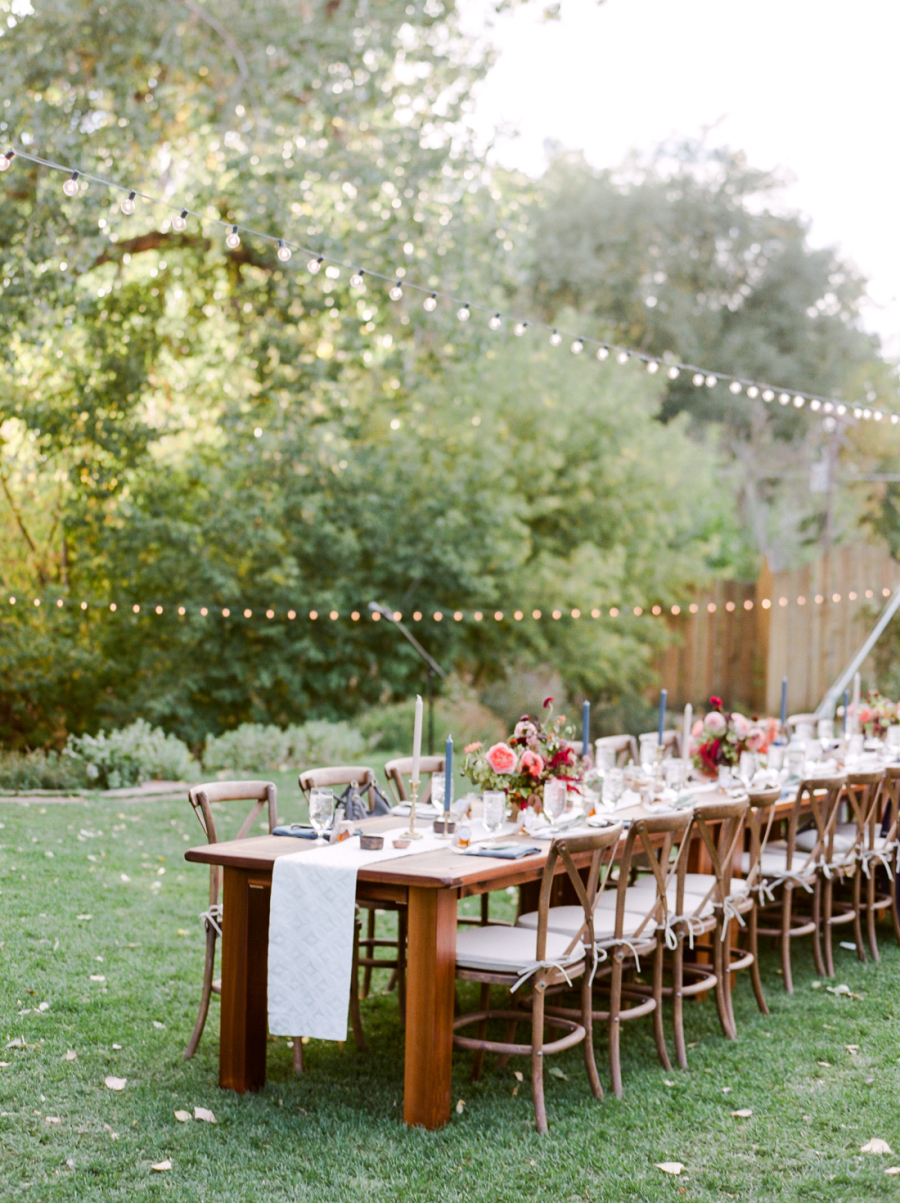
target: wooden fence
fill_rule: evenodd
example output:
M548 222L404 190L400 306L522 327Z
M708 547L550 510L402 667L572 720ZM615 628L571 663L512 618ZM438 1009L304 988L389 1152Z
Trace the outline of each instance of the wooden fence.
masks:
M756 583L722 582L695 600L689 610L665 619L675 638L662 657L660 672L672 706L705 705L710 695L721 695L727 706L751 713L778 713L782 678L788 677L788 713L812 711L868 634L888 596L900 583L900 565L879 545L860 543L841 547L805 567L772 574L766 565ZM868 660L862 671L874 685L872 665Z

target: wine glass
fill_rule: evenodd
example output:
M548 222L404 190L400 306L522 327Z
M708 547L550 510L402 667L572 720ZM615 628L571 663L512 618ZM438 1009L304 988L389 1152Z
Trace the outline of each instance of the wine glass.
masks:
M641 767L648 773L654 773L657 762L659 745L658 733L644 733L639 736L639 754Z
M740 756L739 763L739 777L746 790L749 790L758 767L758 758L755 752L749 751L743 751Z
M604 805L615 807L624 792L624 773L622 769L614 767L607 770L603 778L602 799Z
M543 793L543 808L551 822L551 828L555 829L557 820L562 816L566 809L567 801L567 789L566 782L556 779L545 782Z
M484 792L482 800L482 822L489 835L493 837L501 828L506 818L507 796L505 791L490 790Z
M334 798L333 791L329 788L313 788L310 793L309 812L310 821L317 834L315 844L320 845L327 843L323 835L324 831L330 826L334 815Z

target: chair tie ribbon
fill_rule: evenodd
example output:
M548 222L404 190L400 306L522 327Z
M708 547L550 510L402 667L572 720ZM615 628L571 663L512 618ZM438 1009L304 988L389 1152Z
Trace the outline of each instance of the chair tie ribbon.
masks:
M511 988L512 994L531 977L538 972L544 969L556 969L561 972L570 987L572 982L566 971L566 964L560 959L548 959L535 962L522 971L519 978Z
M204 924L208 931L211 926L215 930L218 936L222 937L222 929L220 925L223 917L223 908L222 904L211 904L209 908L204 912L200 913L199 918Z
M864 874L868 879L871 875L870 865L874 862L879 862L887 874L889 881L894 881L894 870L890 862L893 858L893 849L887 846L880 849L866 849L862 851L859 857Z
M714 903L717 908L721 906L723 914L722 928L720 939L724 943L727 933L727 925L729 921L736 920L741 927L747 927L743 915L737 908L735 904L734 897L730 895L724 899L723 903Z

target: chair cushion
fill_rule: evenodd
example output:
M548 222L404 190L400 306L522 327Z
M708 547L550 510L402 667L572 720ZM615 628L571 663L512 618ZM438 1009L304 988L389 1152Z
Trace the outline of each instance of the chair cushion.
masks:
M657 897L656 885L648 883L643 885L636 885L627 888L625 898L626 911L645 914L653 907ZM702 893L684 892L682 914L693 916L702 903L706 890ZM615 893L608 896L604 893L599 900L595 913L615 913L616 898ZM675 885L671 885L667 892L667 904L670 914L675 913L677 889ZM714 900L711 896L704 905L700 915L712 914Z
M835 853L845 853L852 849L856 841L856 825L842 825L842 827L849 827L849 830L837 830L834 836L833 848ZM814 828L797 833L795 840L796 848L809 853L815 848L818 838L818 831Z
M685 876L685 891L690 893L704 896L710 891L714 889L716 879L713 874L707 874L688 872ZM731 877L730 890L731 895L745 894L748 888L747 883L743 878Z
M762 854L759 873L763 878L779 876L786 871L786 848L782 845L769 845ZM807 852L796 849L790 866L793 873L805 876L812 880L815 876L815 866L807 866L808 856ZM744 874L749 873L750 865L750 853L744 853L741 860L741 867Z
M570 939L579 931L584 922L584 912L582 907L578 905L551 907L548 912L548 932L559 933ZM615 932L615 912L594 911L595 940L609 939ZM645 919L646 912L633 912L625 911L623 933L627 938L639 928ZM538 921L538 912L530 912L520 916L517 922L518 927L536 930ZM655 937L655 923L650 919L641 931L641 936L649 939Z
M482 927L470 927L457 930L456 962L458 967L484 971L519 974L536 962L536 931L523 926L515 927L489 925ZM580 943L573 952L565 954L571 938L548 930L545 959L557 961L565 965L580 962L585 955ZM583 917L581 907L576 908Z

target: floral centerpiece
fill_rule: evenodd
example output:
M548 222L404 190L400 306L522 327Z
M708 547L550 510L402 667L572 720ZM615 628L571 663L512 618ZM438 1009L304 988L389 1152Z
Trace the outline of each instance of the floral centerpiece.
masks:
M712 696L710 700L711 709L705 716L694 723L691 733L691 750L694 766L707 776L716 777L721 766L736 766L739 762L741 753L745 751L765 752L778 735L779 723L775 718L748 718L738 712L727 712L722 710L722 699Z
M486 749L481 741L466 745L462 773L482 790L502 790L507 792L509 799L521 808L531 804L538 812L542 805L544 783L555 778L574 785L581 781L582 761L566 736L571 733L564 715L553 717L552 698L548 697L543 704L548 713L544 721L527 715L522 716L509 738Z
M859 709L858 721L861 729L867 737L883 739L891 725L900 724L900 705L881 695L879 691L873 690L868 693L865 701L861 702Z

